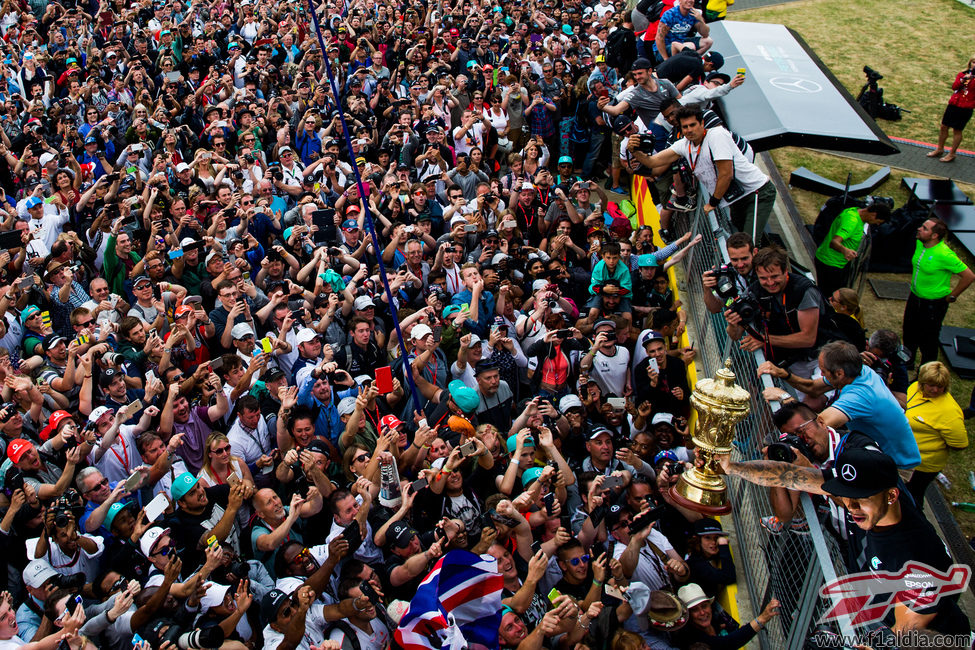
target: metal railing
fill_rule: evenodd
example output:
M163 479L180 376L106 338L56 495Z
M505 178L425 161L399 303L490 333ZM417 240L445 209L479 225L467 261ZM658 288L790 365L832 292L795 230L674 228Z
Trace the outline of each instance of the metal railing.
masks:
M814 505L808 494L801 495L801 511L795 514L798 519L804 512L809 532L796 533L788 525L780 535L772 534L761 525L761 519L773 515L767 488L732 478L729 489L738 544L737 565L742 568L755 615L774 597L781 602L780 612L758 637L761 647L777 649L804 649L822 614L833 604L819 595L821 586L847 572L838 543L821 525ZM762 389L773 385L770 376L757 377L757 368L764 360L762 353L744 352L727 334L722 314L711 314L704 306L701 273L728 262L726 239L734 231L726 214L714 211L706 215L700 208L708 197L699 195L697 212L675 214L671 229L677 236L689 232L703 235L701 243L680 263L684 279L680 289L688 314L688 329L698 351L696 360L698 377L710 377L729 357L738 382L752 395L750 415L738 425L734 443L736 460L762 459L761 449L771 441L770 432L777 432L772 420L773 409L762 397ZM835 632L850 638L854 632L847 624Z

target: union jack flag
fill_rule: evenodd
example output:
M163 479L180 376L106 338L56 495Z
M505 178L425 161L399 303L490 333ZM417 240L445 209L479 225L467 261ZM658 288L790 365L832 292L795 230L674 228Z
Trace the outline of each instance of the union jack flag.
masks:
M457 650L461 648L498 648L501 616L501 596L503 581L494 558L479 556L464 550L452 550L442 557L421 583L394 635L396 641L403 650Z

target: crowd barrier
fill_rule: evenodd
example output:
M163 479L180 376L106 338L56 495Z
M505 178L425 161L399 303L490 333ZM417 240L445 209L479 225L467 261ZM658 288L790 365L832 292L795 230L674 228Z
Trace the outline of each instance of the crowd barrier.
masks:
M734 546L736 564L745 583L727 594L734 611L734 597L746 593L754 616L774 597L781 602L780 612L757 637L761 647L767 649L799 649L810 646L809 639L818 628L820 618L834 603L820 596L821 587L847 572L837 541L821 525L814 505L808 495L802 494L801 504L808 526L808 532L795 532L788 527L779 535L772 534L761 525L761 518L773 515L767 489L732 478L729 490L737 542ZM711 377L730 357L737 380L752 396L750 413L736 428L734 460L750 460L762 458L761 449L777 435L772 419L773 408L761 396L763 389L772 385L770 377L757 378L757 368L764 360L762 353L744 352L727 334L723 315L709 313L703 303L702 273L728 261L726 242L733 229L726 213L719 210L706 214L701 209L708 197L702 189L695 212L675 214L670 230L675 238L687 232L702 235L702 240L671 272L681 269L670 278L688 314L687 335L697 351L695 362L689 365L689 380L692 387L698 378ZM633 184L632 192L642 223L652 224L656 216L645 179L637 177ZM845 620L831 630L850 639L855 633ZM655 229L655 244L663 245Z

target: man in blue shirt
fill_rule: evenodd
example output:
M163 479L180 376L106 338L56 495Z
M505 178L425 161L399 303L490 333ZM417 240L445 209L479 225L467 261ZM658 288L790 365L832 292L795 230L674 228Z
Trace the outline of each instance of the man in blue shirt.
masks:
M304 378L300 386L298 396L298 404L317 410L317 417L315 421L315 429L316 435L331 441L334 445L338 446L340 436L344 429L333 401L331 386L319 367Z
M320 137L317 133L317 121L313 113L307 113L302 121L302 128L297 134L295 138L295 147L302 162L305 166L312 164L322 152L322 141Z
M918 446L904 412L890 390L870 367L864 365L856 347L847 342L835 341L822 347L818 359L822 377L811 379L804 379L768 362L759 367L759 374L769 374L782 379L809 396L820 396L834 389L840 392L839 398L819 414L824 425L835 428L845 427L864 434L875 440L884 452L894 459L904 480L909 480L912 471L921 461Z
M654 43L654 49L658 62L663 61L684 49L694 49L703 54L713 45L713 40L709 38L709 28L703 18L701 10L694 8L694 0L680 0L677 5L663 13L660 20Z
M465 288L452 296L452 304L459 305L469 304L470 308L470 317L466 320L465 325L469 331L485 339L489 336L489 326L493 322L495 307L495 299L492 293L485 290L481 274L476 265L472 264L462 266L461 280Z

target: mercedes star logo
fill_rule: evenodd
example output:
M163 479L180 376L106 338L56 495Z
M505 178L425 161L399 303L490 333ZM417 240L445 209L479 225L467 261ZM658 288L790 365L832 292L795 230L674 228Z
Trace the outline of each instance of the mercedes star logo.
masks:
M788 92L803 94L812 94L822 91L822 86L818 83L812 80L795 77L773 77L769 82L772 86Z
M855 469L852 465L848 464L844 464L841 470L841 475L844 480L848 482L851 482L856 479L857 474Z

